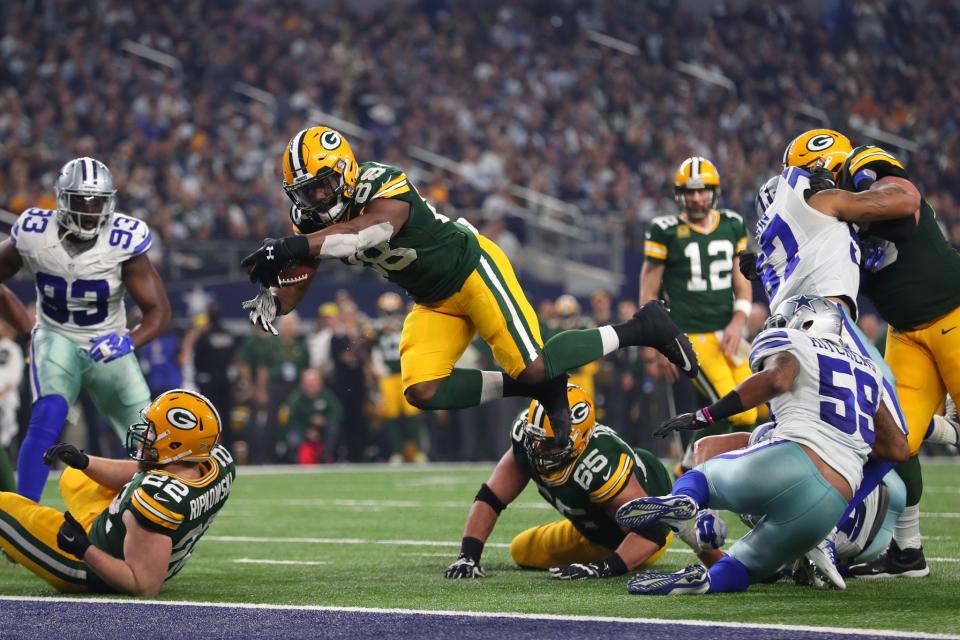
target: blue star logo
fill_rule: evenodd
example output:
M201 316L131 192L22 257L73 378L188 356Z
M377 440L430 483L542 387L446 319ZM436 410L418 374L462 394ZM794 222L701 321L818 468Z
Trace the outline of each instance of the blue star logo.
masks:
M802 308L807 308L812 311L816 311L813 304L816 298L812 298L804 295L801 295L796 297L794 301L795 307L795 311L798 311Z

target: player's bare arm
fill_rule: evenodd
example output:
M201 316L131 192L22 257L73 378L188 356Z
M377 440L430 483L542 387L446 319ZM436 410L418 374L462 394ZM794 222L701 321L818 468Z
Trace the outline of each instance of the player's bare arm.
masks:
M171 308L164 284L152 263L144 253L122 263L122 276L125 286L142 312L142 320L130 333L130 337L137 348L151 341L167 329L171 320Z
M146 530L136 520L131 511L126 511L121 518L127 530L124 540L124 559L116 558L92 545L87 550L82 560L109 585L120 592L137 596L151 596L159 594L167 571L172 549L172 540L167 536Z
M749 303L752 299L752 287L749 280L737 269L732 269L732 281L735 301L738 301L734 308L730 321L725 328L721 342L721 347L725 355L730 356L736 354L743 336L743 331L748 319L747 309L739 307L741 300Z
M870 457L898 463L906 462L910 457L910 447L906 436L897 426L885 404L881 403L877 412L874 417L874 422L876 437Z
M713 457L732 451L746 447L749 443L750 433L746 432L734 432L736 433L712 435L702 438L695 443L694 448L695 453L694 464L699 465Z
M23 304L19 299L9 288L4 285L0 285L0 316L12 325L18 334L22 334L29 333L33 325L32 319Z
M118 491L139 471L138 461L130 460L110 459L97 456L89 456L88 466L82 470L85 475L99 484Z
M914 214L920 206L920 195L914 188L912 192L901 184L894 182L878 182L871 189L858 193L854 193L838 189L828 189L815 194L809 198L808 204L817 210L846 222L863 223L891 220Z
M530 478L519 467L513 452L512 447L504 454L485 484L505 506L510 504L521 493L528 483ZM476 538L485 542L492 531L499 516L498 512L488 503L478 499L472 504L464 530L464 536Z
M628 570L634 570L660 549L661 545L654 541L635 533L629 532L616 550L617 555L622 559ZM620 506L634 499L648 496L635 477L631 477L622 491L603 506L605 512L613 519Z
M17 273L23 266L22 258L10 239L0 242L0 282L4 282Z

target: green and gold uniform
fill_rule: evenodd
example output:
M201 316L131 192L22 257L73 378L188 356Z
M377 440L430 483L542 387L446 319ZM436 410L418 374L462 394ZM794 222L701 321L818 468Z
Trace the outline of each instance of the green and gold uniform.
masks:
M694 226L678 215L659 216L651 222L647 232L644 250L645 259L655 265L664 265L662 294L666 298L673 321L689 336L700 362L700 373L694 382L704 396L712 402L727 394L750 375L748 359L749 345L744 341L741 345L743 352L730 357L723 353L720 344L722 333L733 316L734 295L733 282L734 256L747 248L747 235L741 215L730 210L710 211L703 227ZM757 410L751 409L730 418L730 422L739 426L748 426L756 422Z
M911 452L917 454L931 419L947 391L956 400L960 399L960 278L960 255L945 239L936 221L936 214L927 201L922 200L917 228L908 242L894 243L867 236L875 251L883 252L873 270L864 271L860 292L870 297L880 314L889 324L884 357L896 378L897 391L908 429ZM855 175L866 173L871 180L891 176L910 179L902 164L885 150L873 146L859 146L850 153L840 171L839 186L855 192Z
M523 420L518 418L511 431L512 450L518 465L535 483L542 497L563 515L563 519L523 531L511 542L511 553L516 564L527 567L543 568L576 562L591 562L606 557L620 545L626 535L613 518L605 512L602 506L622 492L633 476L648 495L666 495L673 485L668 471L656 457L646 450L630 448L613 429L598 424L582 454L573 462L551 476L542 477L530 462L523 445ZM653 564L665 553L671 539L665 528L661 533L668 536L666 544L645 562L644 567Z

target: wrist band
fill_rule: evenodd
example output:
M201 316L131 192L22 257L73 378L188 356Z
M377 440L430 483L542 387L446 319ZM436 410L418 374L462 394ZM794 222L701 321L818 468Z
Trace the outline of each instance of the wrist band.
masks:
M738 311L742 312L749 318L752 311L752 301L745 299L735 299L733 306L733 311L736 312Z
M478 562L480 560L485 543L477 538L466 536L462 538L460 553L464 556Z
M740 413L745 410L741 399L738 392L735 389L713 404L702 409L704 416L708 418L708 422L713 421L718 421Z

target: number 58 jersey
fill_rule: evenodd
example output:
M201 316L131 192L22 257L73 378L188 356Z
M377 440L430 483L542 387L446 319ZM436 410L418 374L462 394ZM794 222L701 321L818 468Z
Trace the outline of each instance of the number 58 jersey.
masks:
M22 213L11 231L11 240L27 268L34 276L37 295L37 321L39 326L58 332L79 344L89 346L89 339L112 332L126 333L125 288L122 277L123 262L146 252L152 244L152 233L144 221L117 212L106 222L90 248L73 256L68 252L61 237L61 229L56 219L56 211L33 208Z
M842 344L815 337L794 329L768 329L755 337L750 356L750 368L756 372L762 370L765 359L781 352L790 352L800 363L799 375L789 390L768 402L775 426L770 439L790 440L809 447L846 479L855 492L862 479L862 470L876 438L874 418L883 398L883 374L873 361Z

